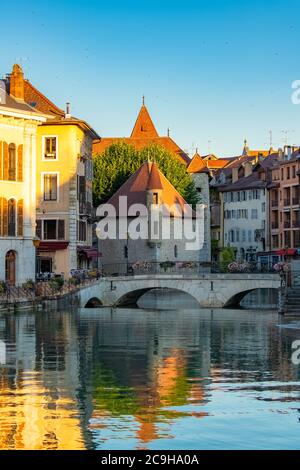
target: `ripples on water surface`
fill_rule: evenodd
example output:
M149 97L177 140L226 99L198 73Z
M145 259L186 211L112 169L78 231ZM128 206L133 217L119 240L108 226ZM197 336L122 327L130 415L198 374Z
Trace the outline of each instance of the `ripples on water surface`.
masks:
M89 309L77 311L0 314L0 339L5 343L6 355L5 364L0 365L0 448L6 449L210 449L268 448L300 449L300 400L299 367L291 363L291 343L300 337L300 331L296 324L289 328L279 326L277 313L248 311L184 309L179 310Z

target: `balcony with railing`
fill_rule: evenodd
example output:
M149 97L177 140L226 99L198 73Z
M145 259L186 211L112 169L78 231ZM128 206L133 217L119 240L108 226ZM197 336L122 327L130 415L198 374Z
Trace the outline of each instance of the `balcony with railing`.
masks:
M271 206L274 207L278 207L279 201L278 199L273 199L271 202Z
M284 205L285 207L290 206L290 198L285 198L284 201Z
M291 228L291 220L288 220L284 221L284 228L286 229Z
M277 230L279 229L279 225L278 221L272 221L271 225L272 229L273 230Z

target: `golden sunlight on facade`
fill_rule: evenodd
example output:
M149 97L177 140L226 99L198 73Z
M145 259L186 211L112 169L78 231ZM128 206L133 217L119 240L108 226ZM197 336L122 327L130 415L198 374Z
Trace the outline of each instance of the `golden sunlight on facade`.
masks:
M66 113L60 109L24 78L23 72L20 66L15 64L12 71L0 84L0 252L1 256L0 279L12 286L22 284L28 279L35 279L35 273L51 272L61 274L68 278L72 269L89 268L99 253L92 249L92 179L93 175L92 156L93 139L99 139L98 134L84 121L71 116L68 103Z
M35 232L36 202L36 147L37 127L47 119L47 115L34 109L24 102L24 86L22 86L23 74L19 66L15 65L12 74L6 79L0 81L0 279L12 286L23 283L29 278L34 279L35 275L35 249L33 243Z

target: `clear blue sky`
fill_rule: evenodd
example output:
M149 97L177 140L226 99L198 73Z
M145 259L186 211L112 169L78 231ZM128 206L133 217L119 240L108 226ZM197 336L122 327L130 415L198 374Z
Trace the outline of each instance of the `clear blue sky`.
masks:
M274 145L283 143L282 130L290 130L289 143L300 144L300 107L291 103L291 82L300 78L300 0L244 0L126 1L78 0L66 1L18 1L2 3L0 13L1 50L0 75L9 72L15 60L21 63L28 79L62 108L67 100L71 102L73 114L86 120L103 136L126 136L130 134L144 94L149 111L160 134L165 135L169 126L173 138L181 147L191 152L197 146L202 154L208 153L209 140L211 152L221 155L234 155L241 151L243 140L247 137L251 148L265 148L269 140L269 128L273 131Z

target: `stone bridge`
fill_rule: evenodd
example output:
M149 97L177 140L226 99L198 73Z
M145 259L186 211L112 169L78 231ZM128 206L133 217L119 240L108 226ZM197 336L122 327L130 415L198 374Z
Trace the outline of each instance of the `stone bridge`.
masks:
M200 307L207 308L219 308L233 306L238 306L243 297L248 293L257 289L279 289L281 283L279 274L273 273L264 274L252 273L243 273L241 274L201 274L188 276L172 274L161 274L114 277L108 277L102 278L93 284L82 288L79 293L81 307L106 306L115 306L135 305L140 297L149 290L158 289L170 289L187 293L198 301Z

